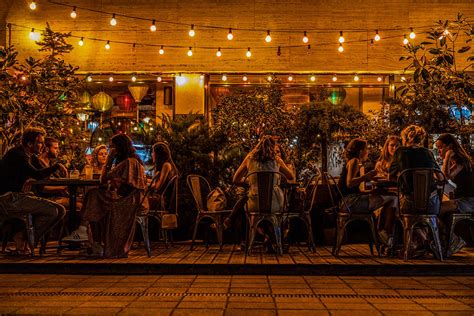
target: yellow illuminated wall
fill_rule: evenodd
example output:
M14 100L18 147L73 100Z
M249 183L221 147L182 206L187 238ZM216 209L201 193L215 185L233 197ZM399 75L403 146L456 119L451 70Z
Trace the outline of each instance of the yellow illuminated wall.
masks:
M200 74L185 74L187 75L176 76L175 93L175 114L189 114L190 112L204 114L204 80L200 78Z

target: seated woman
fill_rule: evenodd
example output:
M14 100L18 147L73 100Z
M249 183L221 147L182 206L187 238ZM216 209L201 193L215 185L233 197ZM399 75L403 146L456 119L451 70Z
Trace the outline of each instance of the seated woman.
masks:
M361 191L360 186L363 182L370 181L376 175L377 171L373 170L365 174L361 174L362 163L366 161L368 157L368 148L366 140L358 138L350 141L345 150L346 163L343 168L339 182L339 187L343 196L343 207L347 207L349 212L358 213L371 213L383 206L382 213L385 218L384 228L379 233L380 237L385 244L390 244L390 239L397 206L396 204L397 200L396 196L390 195L383 195Z
M453 135L449 134L443 134L436 140L436 145L443 160L442 170L445 175L446 179L451 180L456 186L454 193L454 198L447 201L443 201L441 205L441 211L440 218L443 223L447 224L449 214L456 213L474 213L474 168L472 159L465 149L461 146ZM452 253L459 251L465 243L460 237L456 242L456 245L450 245Z
M93 169L93 173L96 174L101 174L103 167L106 165L108 153L107 152L107 146L103 144L102 144L95 147L92 153L91 165Z
M101 184L107 184L109 188L93 188L86 193L82 210L82 223L71 235L63 239L67 241L80 241L88 239L87 225L100 222L106 226L103 235L103 245L99 242L101 238L97 230L97 225L92 225L92 255L104 255L108 257L126 257L131 246L135 225L135 217L142 207L146 209L147 205L140 205L140 203L147 204L147 200L143 198L147 184L143 164L135 152L131 139L126 134L118 134L111 138L110 151L105 167L102 169Z
M165 142L159 142L153 145L152 152L152 157L154 165L154 177L159 177L153 184L154 190L154 194L149 199L150 209L160 209L160 197L167 185L169 181L175 176L179 175L179 172L173 160L169 147Z
M401 139L397 136L389 136L386 141L381 151L380 157L378 159L375 166L375 170L377 171L377 176L382 177L388 179L390 167L391 163L392 163L394 154L396 150L401 144Z

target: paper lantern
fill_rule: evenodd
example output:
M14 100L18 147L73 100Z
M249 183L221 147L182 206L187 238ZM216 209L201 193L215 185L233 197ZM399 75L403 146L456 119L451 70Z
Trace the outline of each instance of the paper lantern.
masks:
M129 83L128 88L133 97L135 101L135 102L140 103L143 98L147 93L148 89L149 91L149 86L145 84L130 84Z
M134 108L135 104L135 102L131 95L128 92L117 97L115 102L118 106L120 110L125 111L130 111Z
M114 104L113 98L107 94L103 92L99 92L99 93L93 96L92 98L92 102L94 109L101 112L105 112L111 109Z
M77 117L80 121L85 122L87 119L88 121L89 115L89 114L84 112L80 112L76 114Z
M91 104L91 98L90 94L86 91L84 91L80 99L80 102L83 107L89 108Z
M344 88L340 87L336 88L331 88L327 89L327 95L326 100L334 105L338 105L342 104L346 96L346 91Z

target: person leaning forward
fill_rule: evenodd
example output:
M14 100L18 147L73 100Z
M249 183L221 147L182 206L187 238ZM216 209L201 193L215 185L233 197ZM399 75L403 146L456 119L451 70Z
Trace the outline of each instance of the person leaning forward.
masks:
M46 199L35 196L28 192L25 185L29 179L41 179L47 177L57 171L67 172L64 166L57 163L50 167L39 169L35 168L31 163L31 157L35 154L39 154L43 148L45 131L40 128L28 128L23 132L21 144L7 151L2 160L0 172L0 206L12 217L32 214L34 218L35 237L35 241L37 241L56 224L64 217L66 211L63 206ZM16 235L17 247L20 244L18 234Z

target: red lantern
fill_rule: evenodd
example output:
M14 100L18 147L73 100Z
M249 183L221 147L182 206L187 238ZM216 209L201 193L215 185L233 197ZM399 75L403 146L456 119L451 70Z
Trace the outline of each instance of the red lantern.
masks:
M129 93L125 93L116 97L116 102L115 102L118 106L120 110L128 112L129 111L133 110L133 109L135 106L135 102L133 98Z

